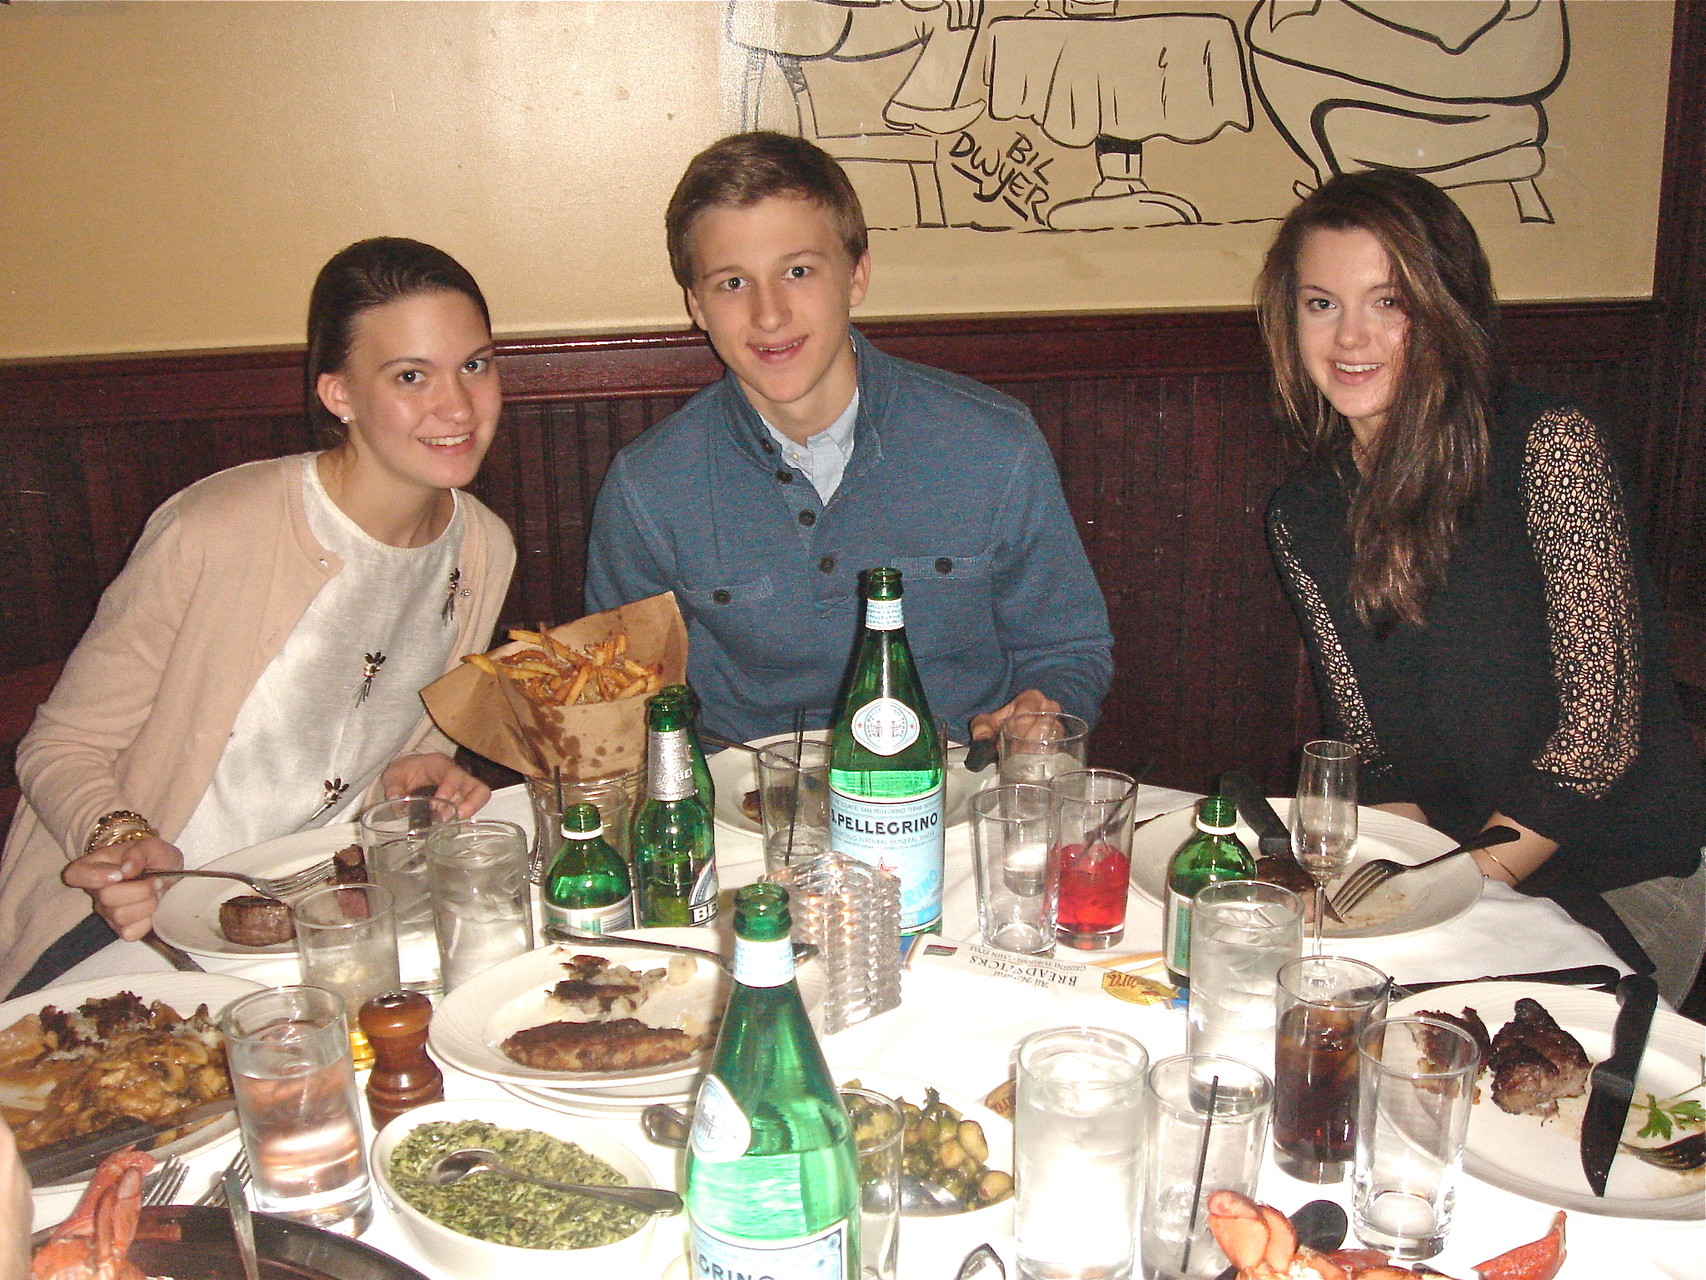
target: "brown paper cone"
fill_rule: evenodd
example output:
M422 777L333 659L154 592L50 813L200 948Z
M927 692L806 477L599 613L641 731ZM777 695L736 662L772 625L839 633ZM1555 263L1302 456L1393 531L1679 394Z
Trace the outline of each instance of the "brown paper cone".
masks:
M453 740L475 752L532 777L548 777L553 766L561 768L565 781L582 782L625 774L643 766L645 754L645 698L634 696L611 703L540 707L509 682L465 663L425 688L421 695L435 723ZM582 650L625 630L629 637L627 655L639 663L660 666L663 684L678 683L686 678L687 632L673 593L666 593L548 629L551 636L571 647ZM517 641L490 650L494 659L525 647Z

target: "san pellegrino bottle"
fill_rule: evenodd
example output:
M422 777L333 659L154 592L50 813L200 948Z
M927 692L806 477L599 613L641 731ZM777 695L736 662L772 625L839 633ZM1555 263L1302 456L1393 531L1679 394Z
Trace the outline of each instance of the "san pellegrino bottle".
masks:
M944 772L943 747L907 642L903 622L901 573L894 568L873 568L866 573L866 622L842 702L832 722L829 773L831 796L831 845L834 850L895 873L901 884L901 933L920 933L939 927L942 909Z
M654 696L683 700L686 706L688 743L692 761L696 789L710 811L715 811L715 790L713 781L698 733L698 722L700 707L698 697L687 684L667 685Z
M559 850L546 875L543 897L546 921L586 932L606 933L629 928L634 924L633 899L627 865L604 837L604 827L598 810L592 803L580 802L569 805L562 814Z
M760 883L739 890L735 899L736 946L732 985L711 1065L699 1088L686 1167L686 1206L690 1222L692 1275L697 1280L726 1280L730 1277L770 1277L780 1280L859 1280L859 1172L852 1130L808 1019L795 981L787 892L780 884Z
M633 872L638 921L641 926L706 926L716 917L718 888L711 809L697 790L687 736L688 712L686 700L659 695L648 700L648 792L631 823Z
M1255 862L1236 834L1236 809L1232 799L1217 795L1205 797L1200 803L1195 822L1196 829L1174 855L1168 867L1163 940L1168 976L1176 985L1188 980L1191 933L1191 905L1196 894L1208 884L1226 880L1251 878L1255 872Z

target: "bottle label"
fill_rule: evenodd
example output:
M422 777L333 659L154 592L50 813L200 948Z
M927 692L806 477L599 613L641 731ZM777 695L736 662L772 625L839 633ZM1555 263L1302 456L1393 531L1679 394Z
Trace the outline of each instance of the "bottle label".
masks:
M942 911L943 856L943 789L940 784L918 797L888 800L852 796L831 787L831 843L834 850L897 875L901 886L900 931L917 933L938 921Z
M899 599L892 600L866 600L866 627L871 630L886 631L903 629L903 602Z
M617 901L602 907L584 908L569 908L546 902L544 909L548 922L585 932L603 934L630 928L634 925L633 897L631 893Z
M1169 887L1166 894L1164 935L1163 940L1166 965L1170 971L1182 976L1188 976L1191 934L1191 900Z
M662 801L680 800L696 793L691 752L685 729L661 732L648 731L648 786L650 797Z
M794 979L795 973L792 942L787 936L773 941L750 941L743 938L737 941L732 972L733 980L747 987L778 987Z
M695 879L688 902L688 915L690 926L710 925L716 918L720 888L714 855L706 858Z
M851 717L850 728L853 737L861 746L877 755L891 756L911 746L919 737L920 723L918 715L901 700L890 698L878 698L858 709Z
M720 1234L699 1222L693 1222L691 1243L694 1280L838 1280L846 1274L849 1228L848 1219L842 1219L813 1235L774 1240L738 1239Z
M723 1083L716 1075L707 1073L703 1078L697 1095L691 1132L691 1141L695 1158L706 1162L721 1163L739 1159L747 1153L752 1141L752 1131L749 1119Z

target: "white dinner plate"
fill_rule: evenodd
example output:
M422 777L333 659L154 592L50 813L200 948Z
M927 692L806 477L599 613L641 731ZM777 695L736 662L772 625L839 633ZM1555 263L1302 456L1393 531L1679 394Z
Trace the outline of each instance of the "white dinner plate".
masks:
M633 1118L650 1105L661 1103L680 1109L691 1108L702 1076L697 1074L652 1084L607 1091L556 1089L521 1084L513 1081L499 1081L500 1087L523 1101L567 1114L595 1118Z
M178 881L163 896L154 917L155 930L163 940L193 954L214 957L251 957L296 954L292 941L260 947L245 946L228 941L218 929L218 907L228 898L253 892L238 881L189 877ZM329 858L335 851L359 842L358 826L353 821L298 832L243 849L205 865L202 869L272 877L287 875Z
M71 1011L90 999L112 996L127 990L146 1003L162 1001L184 1016L192 1015L198 1006L207 1004L210 1016L216 1020L223 1009L237 998L263 988L259 984L239 977L215 973L157 972L90 979L49 988L0 1004L0 1031L49 1006ZM171 1154L189 1156L213 1146L236 1127L235 1115L230 1112L153 1151L159 1159ZM72 1207L88 1179L82 1178L34 1188L37 1224L60 1221Z
M1341 925L1328 917L1322 930L1326 937L1353 939L1397 936L1436 927L1466 913L1480 898L1482 878L1472 857L1467 853L1424 871L1397 876L1369 895ZM1410 866L1452 849L1456 843L1442 832L1383 810L1358 807L1358 839L1346 875L1367 861L1383 857ZM1170 859L1194 829L1195 804L1150 820L1136 830L1132 843L1131 882L1140 894L1159 905L1165 902L1164 885ZM1257 854L1257 834L1240 818L1237 833L1254 858ZM1278 798L1271 801L1278 815L1289 822L1293 799Z
M429 1034L432 1051L446 1063L483 1078L544 1088L605 1091L619 1086L643 1086L690 1077L704 1070L711 1046L671 1064L614 1072L560 1072L524 1067L505 1056L500 1044L517 1030L551 1021L579 1020L547 1005L547 993L564 975L564 961L576 954L599 954L637 971L666 967L672 955L623 945L619 936L605 944L578 942L545 947L510 959L466 981L446 996L435 1013ZM721 1015L729 977L714 961L695 960L695 969L687 983L660 987L633 1016L649 1025L661 1027L713 1027ZM711 929L653 928L630 931L634 937L718 950L719 938ZM802 965L797 976L808 1011L821 1004L824 982L821 965Z
M1658 1169L1622 1152L1613 1161L1604 1198L1593 1195L1580 1165L1579 1142L1587 1095L1560 1101L1558 1115L1549 1119L1505 1113L1492 1102L1490 1077L1484 1077L1471 1110L1464 1167L1470 1176L1530 1199L1574 1212L1659 1221L1700 1222L1706 1211L1706 1169L1682 1173ZM1512 1018L1517 999L1527 997L1538 1001L1562 1028L1577 1038L1590 1061L1597 1063L1610 1056L1618 1005L1614 996L1599 991L1543 984L1502 982L1453 985L1410 996L1391 1005L1393 1017L1433 1010L1459 1015L1464 1007L1475 1008L1492 1036ZM1699 1083L1706 1033L1700 1025L1662 1009L1655 1012L1636 1084L1638 1102L1648 1092L1664 1098ZM1634 1142L1645 1113L1632 1111L1623 1137Z
M727 748L707 758L716 794L714 817L717 823L734 830L756 835L762 834L761 823L748 817L742 809L744 796L759 789L756 754L737 748ZM966 746L949 746L944 787L944 820L949 827L969 822L969 799L997 772L992 768L980 776L965 770ZM789 741L793 734L783 733L752 740L748 745L761 748ZM827 740L829 730L811 730L805 736L818 741Z

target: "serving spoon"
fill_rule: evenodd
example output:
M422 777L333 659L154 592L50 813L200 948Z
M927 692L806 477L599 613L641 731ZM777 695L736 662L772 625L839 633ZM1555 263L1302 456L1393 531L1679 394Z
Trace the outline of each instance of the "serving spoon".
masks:
M524 1173L505 1164L495 1152L481 1148L464 1148L446 1153L419 1177L420 1181L441 1186L454 1185L474 1172L489 1171L519 1181L615 1203L651 1214L672 1215L680 1212L683 1207L682 1197L674 1191L660 1188L572 1184Z

